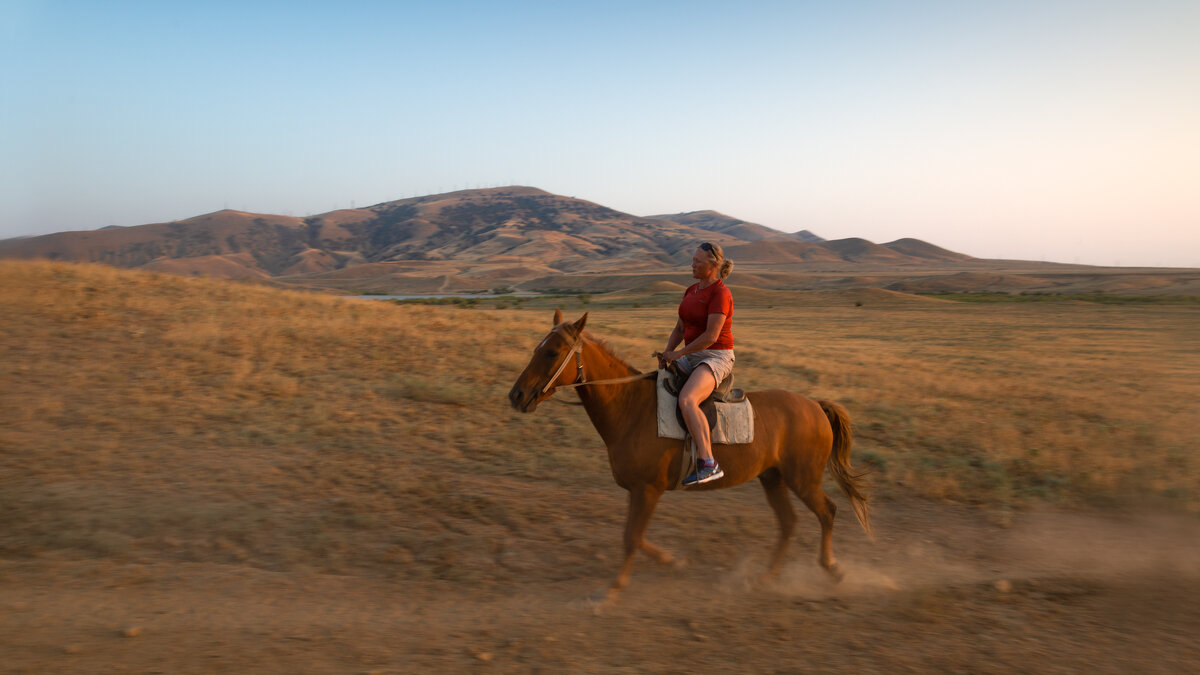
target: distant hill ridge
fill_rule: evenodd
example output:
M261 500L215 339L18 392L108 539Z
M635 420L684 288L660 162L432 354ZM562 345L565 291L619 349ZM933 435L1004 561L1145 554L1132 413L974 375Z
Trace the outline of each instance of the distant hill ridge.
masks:
M509 187L460 191L385 202L364 208L338 210L305 218L224 210L174 222L61 233L0 241L0 257L96 262L130 268L138 267L180 274L296 279L337 276L362 265L388 264L389 273L430 279L430 291L454 290L463 278L484 278L497 283L517 283L538 276L606 271L645 272L685 265L697 241L719 242L739 264L853 263L858 264L921 265L928 261L965 261L971 258L911 238L880 245L861 239L825 241L807 230L791 234L708 210L644 217L624 213L586 200L552 194L534 187Z
M807 230L789 234L761 225L744 221L710 210L651 216L651 218L666 220L715 232L725 233L745 241L756 241L767 239L793 238L805 242L819 242L825 240Z

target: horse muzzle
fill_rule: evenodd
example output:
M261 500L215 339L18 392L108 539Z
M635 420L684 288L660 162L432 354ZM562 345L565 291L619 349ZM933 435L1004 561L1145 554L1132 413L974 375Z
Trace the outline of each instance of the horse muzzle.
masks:
M527 413L535 410L539 402L536 393L523 391L519 386L514 386L510 391L508 396L512 408L518 411Z

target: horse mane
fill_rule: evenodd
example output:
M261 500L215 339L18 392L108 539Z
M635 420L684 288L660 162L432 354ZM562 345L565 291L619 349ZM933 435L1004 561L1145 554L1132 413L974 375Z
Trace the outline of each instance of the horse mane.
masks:
M575 339L581 338L597 346L607 357L630 371L630 374L642 374L642 371L635 367L617 353L610 343L603 339L598 337L586 329L582 331L582 336L578 333L570 322L565 322L556 326L551 332L557 332L561 330Z
M625 359L617 353L610 343L603 339L596 336L586 329L583 332L583 338L596 345L613 360L622 365L632 372L629 374L639 374L643 372L632 365Z

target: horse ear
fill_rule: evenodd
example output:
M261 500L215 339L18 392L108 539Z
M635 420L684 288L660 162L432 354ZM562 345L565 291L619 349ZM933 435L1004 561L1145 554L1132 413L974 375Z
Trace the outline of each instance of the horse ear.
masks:
M578 321L574 323L574 327L578 334L582 332L588 316L588 313L585 313Z
M559 324L563 322L564 318L561 310L556 308L555 311L553 321L554 321L553 325L557 326Z

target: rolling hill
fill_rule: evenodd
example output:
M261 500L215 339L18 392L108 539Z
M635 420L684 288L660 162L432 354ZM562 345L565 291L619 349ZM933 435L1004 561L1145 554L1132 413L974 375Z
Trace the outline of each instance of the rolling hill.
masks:
M554 195L533 188L515 187L484 190L471 190L382 203L364 209L344 210L302 218L224 210L175 222L81 232L67 232L0 242L0 256L103 263L126 268L149 266L217 276L292 276L319 273L369 263L412 261L453 261L467 267L490 266L549 267L562 273L602 267L616 259L623 267L675 265L693 241L708 238L723 244L743 241L737 237L663 219L637 217L582 200ZM189 263L167 263L184 259Z
M351 293L420 294L483 292L494 290L599 292L632 288L657 281L687 283L689 255L698 241L721 243L735 264L736 283L770 289L833 289L872 287L904 291L1083 292L1090 289L1129 293L1196 293L1200 279L1194 271L1130 270L1016 261L980 260L909 237L880 245L858 237L826 241L808 231L786 233L710 210L641 217L584 200L552 194L533 187L514 186L437 194L324 213L303 218L225 210L173 222L60 233L0 241L0 258L39 259L96 263L182 275L248 279L279 286Z
M225 210L174 222L63 233L0 241L0 257L96 262L129 268L143 267L167 272L232 277L306 277L378 263L403 263L390 273L428 278L444 275L481 276L514 282L548 273L573 273L614 269L646 271L684 265L696 241L709 240L725 246L739 261L920 262L930 257L925 252L943 250L921 242L891 249L860 240L825 242L808 231L791 234L710 211L643 217L626 214L585 200L555 195L528 186L462 191L387 202L360 209L340 210L303 218ZM448 263L432 276L413 263Z
M792 239L805 242L819 242L825 240L807 230L794 233L786 233L761 225L740 220L715 211L706 210L701 211L651 216L652 218L670 221L714 232L729 234L745 241L757 241L765 239L776 241Z

